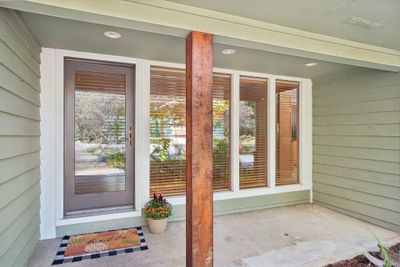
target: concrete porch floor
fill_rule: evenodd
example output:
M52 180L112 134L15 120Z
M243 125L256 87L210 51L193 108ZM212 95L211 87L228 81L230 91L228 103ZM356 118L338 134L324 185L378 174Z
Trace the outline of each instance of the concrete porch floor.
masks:
M385 243L390 244L400 241L400 234L358 220L327 209L317 205L306 204L221 216L216 216L214 220L214 249L215 253L214 266L247 266L255 267L278 266L320 266L357 255L369 249L375 249L375 241L367 229L372 229ZM150 266L154 267L163 266L172 267L185 266L185 222L173 222L168 225L167 232L159 236L151 235L144 226L145 237L149 250L61 265L70 267L85 266L107 267L114 266ZM61 239L53 239L39 242L28 264L31 267L37 267L50 266L54 258Z

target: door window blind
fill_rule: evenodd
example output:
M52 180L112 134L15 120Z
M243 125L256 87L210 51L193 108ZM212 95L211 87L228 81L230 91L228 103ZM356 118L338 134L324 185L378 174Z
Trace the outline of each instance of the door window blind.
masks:
M82 194L99 193L119 191L125 191L126 187L125 172L125 95L126 81L125 74L92 72L88 71L76 71L75 76L74 108L75 112L74 116L75 130L75 194Z
M240 130L239 143L239 164L240 188L249 188L267 186L267 79L250 77L240 77L240 107L239 126Z
M298 141L299 133L298 125L299 119L298 115L299 113L299 82L285 81L278 80L276 84L276 185L283 185L299 183L299 168L298 149L299 145Z
M180 195L185 194L186 186L186 94L185 71L181 69L159 67L151 66L150 96L150 196L154 193L168 195ZM214 74L213 81L213 172L214 190L222 190L230 188L230 161L229 138L230 91L231 81L230 75L220 74Z

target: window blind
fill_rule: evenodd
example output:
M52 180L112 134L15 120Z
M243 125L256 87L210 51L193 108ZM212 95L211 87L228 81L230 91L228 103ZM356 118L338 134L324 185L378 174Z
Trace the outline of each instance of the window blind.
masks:
M185 153L186 143L186 95L185 72L184 70L169 68L151 67L150 92L150 192L150 196L154 193L168 195L177 195L185 193L186 171L186 157Z
M267 186L267 79L241 76L240 79L240 109L239 126L240 130L239 143L239 166L240 188L249 188Z
M85 71L77 71L75 75L75 89L81 91L95 92L106 93L125 94L125 74L109 73L104 73Z
M230 97L231 79L230 75L214 73L213 78L213 186L214 190L223 190L230 189Z
M167 195L180 195L185 194L186 186L186 94L185 71L181 69L170 68L151 66L150 95L150 196L154 193ZM215 73L213 79L213 172L214 190L222 190L230 188L230 165L229 134L230 94L231 80L230 75L220 74Z
M299 109L298 102L299 92L299 82L277 80L276 85L276 185L280 185L295 184L299 182L299 170L298 149L299 145L298 140L299 132L298 125L299 117L298 119Z
M124 74L110 73L104 73L85 71L76 71L75 76L74 110L75 134L75 194L84 194L122 191L126 190L125 171L125 95L126 79Z

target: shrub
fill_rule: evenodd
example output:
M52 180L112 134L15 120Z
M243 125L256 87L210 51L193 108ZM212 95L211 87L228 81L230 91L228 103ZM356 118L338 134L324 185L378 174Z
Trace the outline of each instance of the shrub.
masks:
M106 152L106 162L113 167L117 168L121 168L121 169L125 168L125 154L122 152Z

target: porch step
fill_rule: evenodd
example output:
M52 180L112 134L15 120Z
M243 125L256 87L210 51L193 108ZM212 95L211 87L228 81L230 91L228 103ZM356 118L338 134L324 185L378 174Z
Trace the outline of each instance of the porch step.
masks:
M264 254L242 259L242 263L241 266L252 267L278 266L283 267L305 266L310 267L319 267L342 260L346 258L351 258L359 254L362 254L365 250L365 246L371 247L372 250L376 245L373 239L370 244L365 244L358 246L351 242L325 241L311 241L299 242L294 245L278 249L271 250Z

